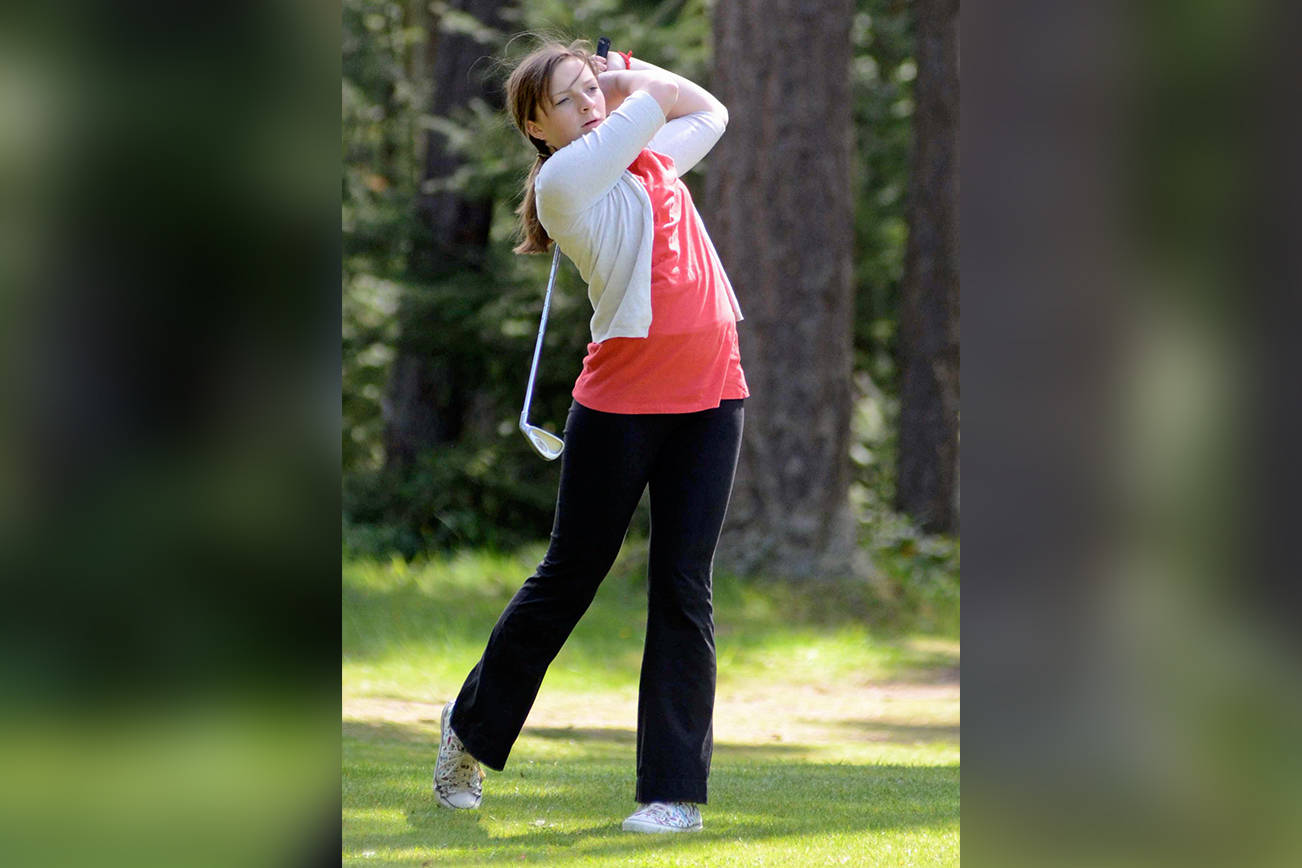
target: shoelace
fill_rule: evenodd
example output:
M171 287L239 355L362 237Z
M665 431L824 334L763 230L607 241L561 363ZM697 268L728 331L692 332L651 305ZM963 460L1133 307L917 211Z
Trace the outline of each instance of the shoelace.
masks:
M441 776L439 782L442 786L460 789L469 788L473 789L479 784L480 780L477 767L473 761L467 762L464 757L458 764Z
M465 750L464 746L456 736L450 733L446 743L449 756L456 756L456 762L447 764L437 776L437 783L441 786L462 789L469 787L473 790L477 788L480 782L480 777L478 764Z

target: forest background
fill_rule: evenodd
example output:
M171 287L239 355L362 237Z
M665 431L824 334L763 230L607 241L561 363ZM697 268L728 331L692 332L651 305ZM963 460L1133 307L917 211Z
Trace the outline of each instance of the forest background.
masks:
M720 563L734 573L787 581L844 580L874 619L900 626L956 630L958 606L957 3L860 0L800 5L692 0L596 0L528 3L345 0L343 20L343 443L345 556L415 558L463 548L511 549L547 537L560 464L543 464L516 430L551 257L513 255L514 210L532 154L501 109L506 64L531 46L524 31L590 39L609 34L614 45L709 86L730 108L730 129L703 165L686 178L736 287L747 318L740 324L743 360L752 389L741 466ZM588 338L589 301L575 268L562 262L530 418L559 432ZM634 521L634 535L648 532L645 507Z

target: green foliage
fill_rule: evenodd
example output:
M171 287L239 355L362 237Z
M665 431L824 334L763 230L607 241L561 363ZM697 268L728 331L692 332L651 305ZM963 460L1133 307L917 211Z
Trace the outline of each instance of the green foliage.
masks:
M855 329L856 371L866 371L882 387L895 392L894 337L907 231L905 211L912 129L912 84L917 68L912 56L912 24L908 4L893 0L858 0L852 27L852 85L856 158L852 163L855 210Z
M549 534L559 469L553 465L538 473L538 459L525 447L523 438L511 434L454 445L422 456L414 469L400 476L382 471L350 476L345 485L345 505L351 528L345 539L352 550L373 555L393 551L411 559L423 552L465 546L513 547Z
M859 544L870 555L877 578L872 587L876 620L900 627L958 634L960 576L958 539L922 534L908 517L893 511L898 433L899 398L881 389L864 370L855 374L855 401L852 425L851 459L854 476L850 489L852 508L857 519Z
M555 465L542 466L516 430L550 258L514 256L514 206L533 157L506 116L481 103L443 118L427 114L431 93L424 58L432 14L424 5L346 0L344 11L343 346L343 453L346 525L352 545L367 551L390 546L407 556L457 545L510 545L548 533L555 489ZM476 385L474 417L459 442L437 449L401 478L384 471L383 406L392 362L402 350L427 355ZM518 19L522 30L549 33L566 41L578 34L594 40L593 22L601 21L604 33L692 76L705 77L707 24L703 1L618 4L601 0L589 3L530 3ZM459 273L438 284L414 276L406 263L419 227L414 203L421 190L424 138L435 130L467 161L452 177L426 187L491 198L496 204L487 260L480 274ZM533 422L560 431L588 339L589 308L585 287L567 262L558 277L532 412ZM532 41L501 38L485 46L485 64L528 51Z
M885 593L880 594L879 601L886 609L894 625L906 628L957 636L959 630L960 598L959 563L960 545L956 538L921 534L907 517L883 510L861 524L863 545L872 553L875 567L881 574Z
M343 448L346 544L355 552L417 554L463 546L508 547L547 535L554 501L557 466L540 463L516 430L550 258L514 256L514 208L532 156L505 114L478 103L447 117L430 116L429 34L446 8L439 4L345 0L343 12ZM892 514L898 409L893 356L900 279L903 267L914 67L909 5L895 0L857 0L853 26L852 96L855 133L855 411L852 498L860 523L861 539L884 578L876 591L900 623L946 625L957 590L957 544L919 537L901 517ZM512 9L515 30L594 40L599 34L709 86L711 6L704 0L544 0ZM392 362L403 349L425 353L476 386L473 411L459 440L427 454L402 476L384 470L383 408ZM434 130L466 159L462 169L439 185L496 202L487 260L478 274L458 273L436 283L413 275L407 263L419 227L415 205L422 181L425 139ZM560 434L589 335L586 291L571 264L561 265L535 394L532 421ZM502 74L505 60L529 50L533 42L503 33L485 43L483 62ZM634 531L646 529L642 511ZM447 18L446 27L467 25ZM699 172L688 183L699 188Z
M414 200L418 188L421 142L417 130L422 107L428 102L430 84L418 63L428 37L421 5L369 0L347 0L343 3L342 80L343 173L342 186L343 278L342 312L343 326L343 466L345 473L378 468L383 461L381 403L402 325L395 319L401 298L413 287L405 272L405 261L416 226Z

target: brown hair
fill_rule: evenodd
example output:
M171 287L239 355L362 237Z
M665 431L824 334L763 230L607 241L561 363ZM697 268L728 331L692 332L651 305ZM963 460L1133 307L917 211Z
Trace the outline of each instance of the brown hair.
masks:
M553 242L538 220L534 190L535 179L544 162L552 152L550 147L542 140L529 135L526 124L530 120L537 120L536 113L542 107L550 104L549 87L553 72L560 63L569 58L581 59L596 74L590 60L591 45L583 40L578 40L567 45L553 41L547 41L524 57L515 67L506 82L506 102L515 125L537 151L537 156L523 185L523 198L516 210L519 220L518 231L522 241L513 250L517 253L546 253Z

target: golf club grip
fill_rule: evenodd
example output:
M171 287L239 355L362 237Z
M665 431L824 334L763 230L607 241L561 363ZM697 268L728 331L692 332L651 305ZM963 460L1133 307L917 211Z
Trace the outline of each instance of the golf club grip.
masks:
M597 42L596 49L596 56L606 58L610 45L610 39L605 36L600 36Z

